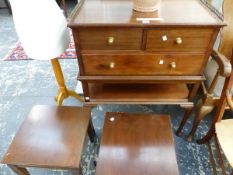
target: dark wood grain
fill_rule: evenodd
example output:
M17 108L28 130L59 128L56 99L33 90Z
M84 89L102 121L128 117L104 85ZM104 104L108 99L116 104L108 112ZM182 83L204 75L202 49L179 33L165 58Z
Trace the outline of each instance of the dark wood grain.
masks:
M98 27L100 28L91 28L79 29L79 34L81 45L82 50L139 50L141 49L142 35L142 29L134 28L130 28L126 29L122 28L110 28L112 29L106 28L102 28ZM113 44L109 45L108 42L108 38L113 36L114 40Z
M100 104L115 103L120 103L120 99L115 95L106 95L107 93L124 95L126 91L121 87L116 86L120 83L128 83L128 87L134 88L133 83L135 85L148 83L153 84L153 88L160 89L159 83L178 83L195 84L194 87L197 87L203 79L203 72L209 57L218 32L225 24L220 20L207 8L198 0L162 0L160 8L156 12L148 13L137 12L133 10L133 5L131 0L86 0L75 9L69 24L74 34L74 39L79 56L80 76L77 78L82 81L84 91L84 95L86 99L85 104L90 103ZM171 104L171 99L178 99L165 95L160 95L158 93L170 94L171 90L158 91L157 94L152 90L145 92L141 90L139 92L146 96L143 99L140 94L136 93L127 97L121 103L133 103L154 104L167 104ZM104 83L115 83L115 89L105 93L102 92ZM196 89L189 92L185 103L192 103L193 98L196 94ZM156 20L140 21L139 18L155 18ZM108 37L113 37L115 42L108 44ZM173 92L179 92L179 86L174 86ZM102 97L93 94L93 92L101 92ZM173 104L184 104L183 101L178 100ZM176 41L179 37L181 41L180 44ZM95 83L94 91L91 83ZM141 88L147 90L143 84ZM167 40L162 40L165 35ZM161 60L163 60L163 64L159 64ZM159 95L157 99L154 94ZM164 100L159 98L164 96Z
M131 101L138 104L149 101L152 102L178 102L176 103L183 102L188 102L187 98L189 93L188 89L185 84L180 83L178 84L123 84L108 84L94 83L90 83L89 86L90 98L92 102L97 102L97 103L102 101L109 102L129 102ZM176 91L173 90L176 89Z
M105 119L98 160L97 161L97 167L96 174L99 175L160 175L179 175L176 159L174 142L173 141L172 131L169 116L163 115L145 114L123 113L107 113ZM110 120L114 118L114 122Z
M69 107L64 107L34 106L25 121L23 123L16 135L3 159L1 163L12 165L17 170L24 171L21 169L17 169L17 166L28 167L55 168L66 169L75 169L79 168L81 155L82 153L84 142L88 129L90 118L91 113L89 108Z
M152 30L148 30L147 37L147 41L146 50L151 51L161 51L170 52L174 51L185 52L189 51L190 52L198 52L205 53L205 52L208 48L209 43L212 36L213 30L214 29L208 28L166 28L168 29L161 28L160 28ZM177 45L176 41L177 37L182 39L182 43ZM167 37L167 41L163 41L162 39L163 35Z
M84 69L85 75L147 75L151 76L156 75L202 75L203 72L201 72L204 59L204 54L172 54L174 53L168 54L149 54L143 53L145 54L139 54L135 55L131 54L123 55L124 54L116 55L118 54L112 55L108 54L100 55L83 55L82 57L84 65ZM170 64L175 63L176 67L172 68Z
M88 82L97 83L97 82L104 83L104 82L109 83L123 83L134 84L135 82L142 83L190 83L192 84L198 82L196 81L201 81L206 80L204 76L182 76L184 75L178 76L137 76L131 76L133 75L125 76L127 75L121 76L80 76L79 74L78 79L78 80L82 81L87 80Z
M217 26L215 25L221 26L224 24L219 20L209 11L197 0L163 0L160 8L158 11L150 13L145 13L137 12L133 10L133 5L131 0L85 0L83 5L79 12L74 15L69 24L70 27L78 27L101 26L130 26L128 27L137 26L135 27L143 26L152 27L160 25L178 26ZM140 21L137 21L137 18L158 18L158 17L164 20L152 21L148 24L144 24Z

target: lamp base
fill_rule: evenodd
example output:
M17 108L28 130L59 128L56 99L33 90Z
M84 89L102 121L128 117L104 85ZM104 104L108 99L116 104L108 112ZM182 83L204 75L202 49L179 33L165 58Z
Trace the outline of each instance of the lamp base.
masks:
M83 98L78 94L74 91L71 90L67 88L61 87L60 86L58 92L57 96L54 97L56 102L57 102L57 105L60 106L62 105L63 100L69 97L70 97L70 96L75 98L81 102L84 102Z
M58 85L58 93L56 97L55 98L56 101L58 106L61 106L64 99L65 99L71 96L75 98L81 102L84 102L83 98L78 94L74 91L71 90L66 87L62 70L59 62L57 58L55 58L51 60L51 62L53 69Z

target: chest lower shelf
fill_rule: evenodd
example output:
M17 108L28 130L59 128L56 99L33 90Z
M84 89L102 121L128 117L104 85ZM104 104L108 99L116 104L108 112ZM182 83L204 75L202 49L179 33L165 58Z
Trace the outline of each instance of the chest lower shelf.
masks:
M104 83L89 83L89 101L85 102L85 104L179 104L190 105L193 103L188 101L189 90L185 83L174 84L176 83L170 84L126 84Z

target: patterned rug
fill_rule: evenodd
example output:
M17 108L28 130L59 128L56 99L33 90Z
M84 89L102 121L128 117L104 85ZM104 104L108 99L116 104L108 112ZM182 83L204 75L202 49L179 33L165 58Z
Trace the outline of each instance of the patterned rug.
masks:
M18 41L15 46L11 49L10 50L8 54L4 57L4 61L10 61L27 60L31 60L34 58L29 58L25 52L23 47L20 41ZM73 59L77 58L76 54L75 47L72 34L70 31L71 41L67 50L61 55L57 58L64 59Z

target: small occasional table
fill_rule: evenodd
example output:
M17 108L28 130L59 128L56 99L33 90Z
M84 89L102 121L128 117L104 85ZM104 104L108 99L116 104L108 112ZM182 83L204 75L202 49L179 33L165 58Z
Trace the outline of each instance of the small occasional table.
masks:
M170 117L166 115L143 114L127 113L107 113L105 119L99 154L97 165L96 175L172 175L178 175L179 173L176 158L171 126L170 121Z
M68 106L64 107L48 106L34 106L28 116L23 123L12 142L1 163L7 164L11 169L19 175L30 175L26 168L29 167L48 168L59 169L67 169L72 171L76 175L80 175L81 173L80 161L85 139L87 131L92 142L94 140L95 132L94 132L91 120L91 111L87 108L74 107Z

